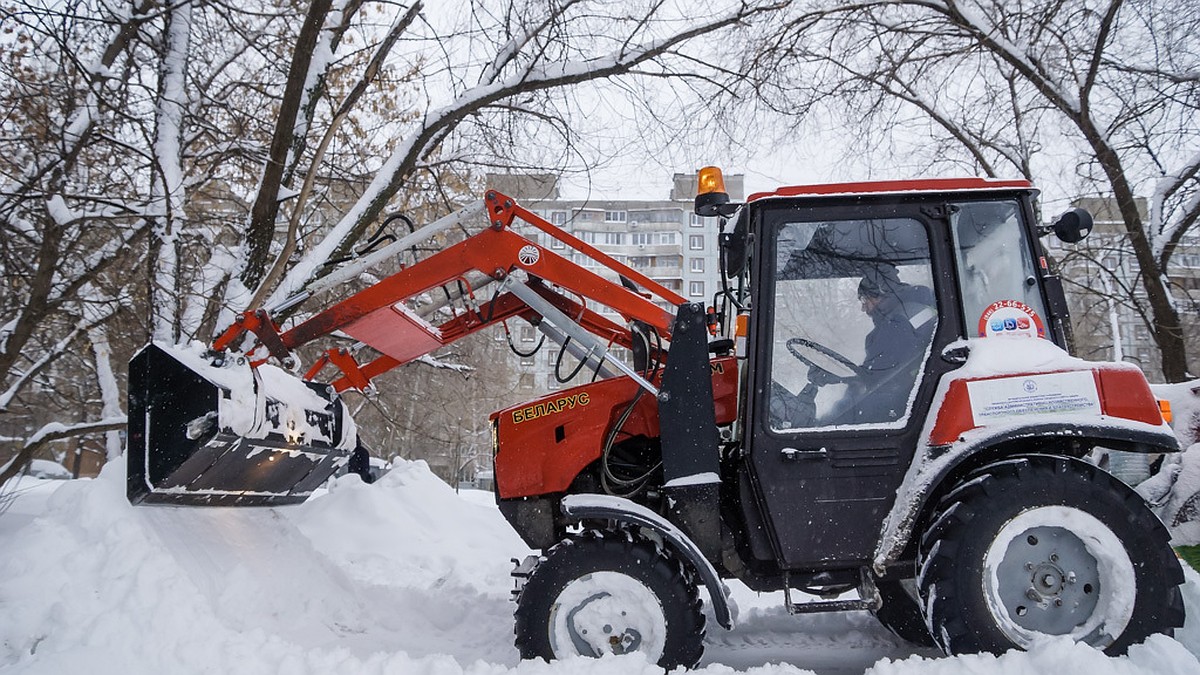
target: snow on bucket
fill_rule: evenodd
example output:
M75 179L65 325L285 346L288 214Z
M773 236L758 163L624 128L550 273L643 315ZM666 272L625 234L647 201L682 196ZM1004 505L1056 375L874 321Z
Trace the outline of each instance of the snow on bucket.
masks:
M357 442L356 430L344 403L324 385L306 382L268 364L253 369L244 363L212 363L201 348L174 348L150 343L130 361L127 492L130 503L231 506L274 505L301 502L346 463Z

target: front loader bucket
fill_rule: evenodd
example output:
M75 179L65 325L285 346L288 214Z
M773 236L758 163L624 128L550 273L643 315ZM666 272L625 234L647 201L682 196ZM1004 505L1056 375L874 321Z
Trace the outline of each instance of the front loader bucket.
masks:
M232 363L214 367L201 351L150 344L131 359L129 370L129 400L127 496L131 503L230 506L275 505L301 502L346 463L357 442L354 424L340 399L325 386L304 382L277 368L264 365L256 369Z

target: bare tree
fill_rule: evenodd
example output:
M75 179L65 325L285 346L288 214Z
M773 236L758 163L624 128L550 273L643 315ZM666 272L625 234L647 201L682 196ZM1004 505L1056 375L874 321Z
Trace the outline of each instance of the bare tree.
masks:
M791 19L749 62L765 75L754 80L765 99L778 102L802 92L808 101L852 102L848 113L875 125L871 140L897 130L899 123L921 120L929 130L930 141L913 144L931 165L966 164L985 174L1016 173L1062 185L1062 155L1073 153L1082 158L1072 168L1091 193L1110 197L1117 204L1139 279L1127 301L1139 305L1161 354L1162 373L1171 382L1188 377L1187 350L1181 314L1167 278L1174 253L1200 217L1198 139L1200 53L1192 36L1200 25L1200 7L1183 0L1111 1L1100 5L1082 0L1027 0L1015 3L980 0L879 1L853 3L793 2ZM800 92L779 83L772 71L813 78L817 84ZM1139 193L1152 204L1147 218L1136 207Z
M779 7L766 0L730 0L689 16L657 0L638 0L617 5L596 0L473 0L451 8L346 0L293 3L132 0L0 0L6 38L0 44L0 261L6 290L0 299L0 413L9 431L2 442L21 458L70 430L105 435L102 447L109 447L120 410L121 361L148 338L172 342L206 340L236 312L284 297L332 268L324 263L352 255L388 208L437 205L444 212L474 192L471 174L479 166L523 163L494 131L520 129L521 138L554 139L549 155L564 156L574 133L567 119L576 86L613 78L644 79L703 77L708 70L699 38L713 39ZM468 365L471 350L433 365ZM80 401L65 411L45 406L46 400Z

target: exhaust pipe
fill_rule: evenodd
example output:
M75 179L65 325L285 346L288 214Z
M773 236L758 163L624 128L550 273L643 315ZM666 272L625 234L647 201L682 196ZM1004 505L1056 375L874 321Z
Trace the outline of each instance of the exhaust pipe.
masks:
M244 363L213 363L200 351L149 344L130 361L127 475L127 497L132 504L235 506L269 506L301 502L346 464L357 443L356 429L344 403L325 385L303 381L269 364L253 369Z

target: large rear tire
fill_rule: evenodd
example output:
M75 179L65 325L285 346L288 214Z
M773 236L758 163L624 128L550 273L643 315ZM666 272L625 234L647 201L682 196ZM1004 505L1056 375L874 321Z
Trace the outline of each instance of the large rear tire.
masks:
M1015 647L1025 649L1044 636L1065 635L1115 655L1155 633L1171 634L1185 619L1179 585L1183 580L1182 571L1169 546L1169 534L1138 495L1108 474L1084 462L1062 457L1030 456L1000 462L975 471L942 500L920 546L918 585L927 622L938 645L947 653L1002 652Z
M654 542L626 530L590 530L562 542L547 551L519 593L515 618L516 644L523 658L559 659L579 655L591 657L638 652L667 669L694 666L702 657L705 619L693 576L672 554Z

